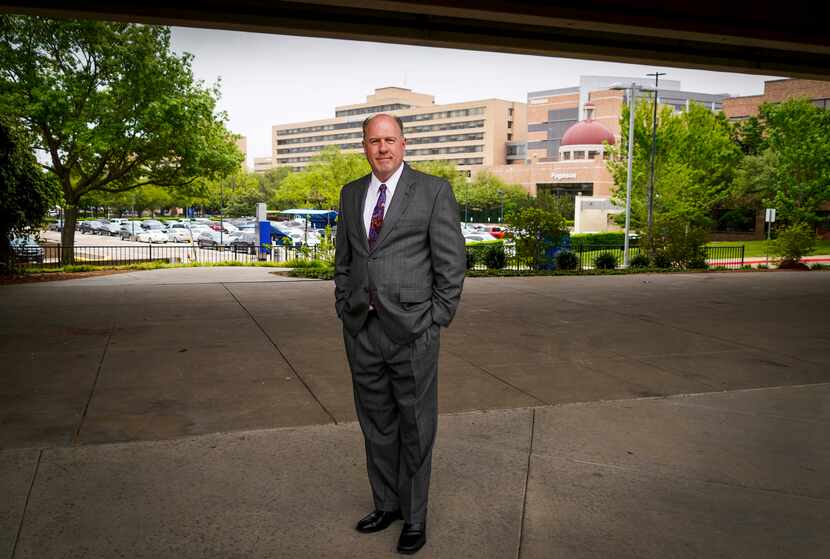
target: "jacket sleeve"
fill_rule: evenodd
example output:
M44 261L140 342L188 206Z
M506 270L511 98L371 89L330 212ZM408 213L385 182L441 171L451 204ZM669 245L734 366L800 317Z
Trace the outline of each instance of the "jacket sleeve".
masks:
M455 313L460 300L466 269L466 260L464 240L460 228L458 206L449 183L443 180L434 204L430 221L429 236L433 276L432 318L434 323L445 327L449 325Z
M337 230L335 240L335 272L334 276L335 288L335 308L338 318L342 318L343 312L349 295L350 275L350 270L352 258L352 253L348 235L346 218L344 210L344 195L346 188L341 189L340 202L337 223Z

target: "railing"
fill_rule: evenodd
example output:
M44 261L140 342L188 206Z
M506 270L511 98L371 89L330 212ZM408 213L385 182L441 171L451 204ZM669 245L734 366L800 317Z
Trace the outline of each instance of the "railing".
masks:
M505 245L492 244L466 246L467 268L471 270L487 270L498 269L515 271L540 269L555 269L555 256L559 251L551 251L549 255L538 263L529 257L517 255L513 245ZM624 245L574 245L569 249L577 257L576 269L580 271L596 269L596 258L609 252L616 261L615 268L621 268L624 260ZM722 246L714 247L704 246L702 256L709 268L719 268L738 269L744 265L744 246ZM629 246L629 256L631 260L642 252L640 246Z
M229 247L203 248L193 245L146 244L146 245L74 246L72 262L76 265L114 266L153 262L182 263L252 263L260 261L280 263L291 260L315 259L324 255L318 247L301 247L278 245L264 249L262 255L257 255L255 247ZM63 245L44 246L41 254L31 253L15 262L18 267L59 267L71 263L63 256Z

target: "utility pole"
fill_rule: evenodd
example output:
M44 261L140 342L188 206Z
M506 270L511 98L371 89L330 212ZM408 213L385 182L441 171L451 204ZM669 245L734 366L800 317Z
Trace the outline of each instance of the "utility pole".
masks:
M653 217L654 195L654 182L655 168L656 146L657 107L659 78L667 74L657 71L647 74L648 77L654 76L655 80L653 104L653 116L652 137L650 159L650 172L648 190L647 206L648 210L647 223L648 237L651 249L653 246Z

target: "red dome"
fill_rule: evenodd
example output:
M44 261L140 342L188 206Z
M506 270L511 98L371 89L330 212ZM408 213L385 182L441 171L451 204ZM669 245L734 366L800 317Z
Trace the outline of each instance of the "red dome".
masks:
M578 145L601 145L606 142L611 145L615 145L615 137L605 126L593 120L586 120L577 123L568 128L561 141L561 146Z

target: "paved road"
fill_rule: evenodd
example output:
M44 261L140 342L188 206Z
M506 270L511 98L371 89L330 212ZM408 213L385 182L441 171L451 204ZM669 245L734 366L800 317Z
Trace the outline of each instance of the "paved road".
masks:
M830 551L826 530L830 512L830 368L827 363L830 272L773 272L589 277L470 279L457 320L442 338L441 409L429 543L421 557L826 557ZM370 537L356 535L350 526L370 505L339 327L331 312L331 282L287 280L259 269L185 269L0 287L0 351L4 378L0 398L0 557L391 557L398 528Z

